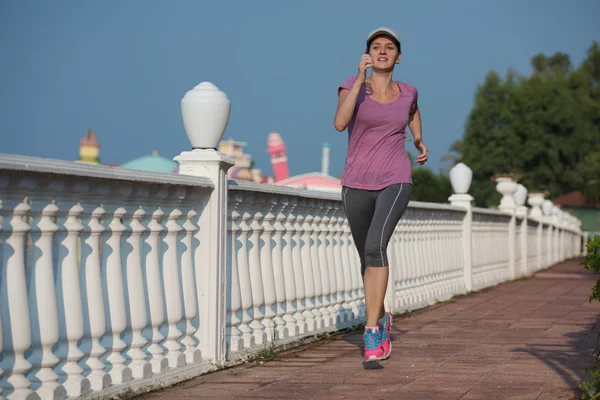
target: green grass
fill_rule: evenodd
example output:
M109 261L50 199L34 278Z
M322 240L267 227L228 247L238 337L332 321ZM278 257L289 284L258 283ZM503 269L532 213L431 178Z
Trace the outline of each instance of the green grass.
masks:
M277 334L276 325L274 322L271 331L271 336L272 340L264 344L262 349L250 355L249 360L262 363L262 362L273 361L279 361L280 357L277 351Z

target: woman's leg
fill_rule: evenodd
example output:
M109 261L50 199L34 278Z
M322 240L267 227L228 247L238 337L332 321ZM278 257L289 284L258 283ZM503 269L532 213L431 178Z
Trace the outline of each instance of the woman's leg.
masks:
M393 233L409 202L412 189L412 184L397 184L388 187L379 192L375 204L375 209L368 232L364 252L365 256L366 270L364 276L365 300L367 311L367 327L378 327L378 321L384 314L383 304L387 287L389 275L387 252L387 245Z
M365 267L365 247L367 236L375 210L377 192L371 191L354 189L342 187L342 199L351 233L355 246L359 255L361 266L361 275L364 275Z

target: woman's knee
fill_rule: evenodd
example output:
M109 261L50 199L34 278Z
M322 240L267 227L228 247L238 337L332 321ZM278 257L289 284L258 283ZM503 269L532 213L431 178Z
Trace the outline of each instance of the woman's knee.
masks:
M378 267L387 266L387 260L386 253L387 249L385 247L378 244L366 244L364 253L365 263L367 267Z

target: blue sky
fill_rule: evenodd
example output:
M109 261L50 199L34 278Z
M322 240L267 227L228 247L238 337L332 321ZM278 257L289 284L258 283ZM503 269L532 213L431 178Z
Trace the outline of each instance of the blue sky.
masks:
M320 170L321 145L325 140L331 144L331 174L341 174L347 147L347 132L339 133L333 128L337 87L347 76L355 74L368 32L381 25L395 27L403 40L403 58L393 77L419 89L424 139L430 150L429 167L436 171L451 142L463 136L464 124L473 103L474 90L490 69L504 74L509 67L528 75L530 58L537 53L567 52L576 66L593 40L600 40L600 2L596 0L457 0L393 1L317 0L287 1L129 0L125 1L25 0L2 0L0 8L0 152L70 160L78 158L78 141L91 126L102 144L101 157L104 163L122 163L158 150L161 155L171 158L190 147L181 122L180 100L186 91L202 81L209 81L225 91L233 104L225 137L245 141L259 168L273 174L265 146L268 132L279 131L287 146L291 175Z

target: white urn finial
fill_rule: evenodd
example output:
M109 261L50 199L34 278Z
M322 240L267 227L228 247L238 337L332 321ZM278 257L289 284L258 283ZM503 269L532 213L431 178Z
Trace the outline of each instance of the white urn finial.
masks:
M542 217L542 209L541 207L544 201L545 193L543 192L533 192L529 193L528 204L532 207L529 215L533 218L538 218L538 219Z
M542 206L542 210L544 215L551 215L552 211L552 210L554 206L551 200L547 199L543 201Z
M455 194L465 194L468 192L470 185L472 181L472 170L468 166L461 162L452 167L450 171L449 170L449 175L452 187Z
M517 182L510 177L501 176L495 178L497 183L496 186L496 190L503 195L499 207L500 210L505 211L510 211L516 208L516 204L513 195L518 190Z
M513 195L513 197L516 203L516 205L520 207L525 205L527 198L528 191L524 185L519 183L517 186L517 190L516 191Z
M184 128L193 149L216 149L223 136L228 123L230 112L230 102L227 95L210 82L202 82L186 93L181 101L181 109Z

